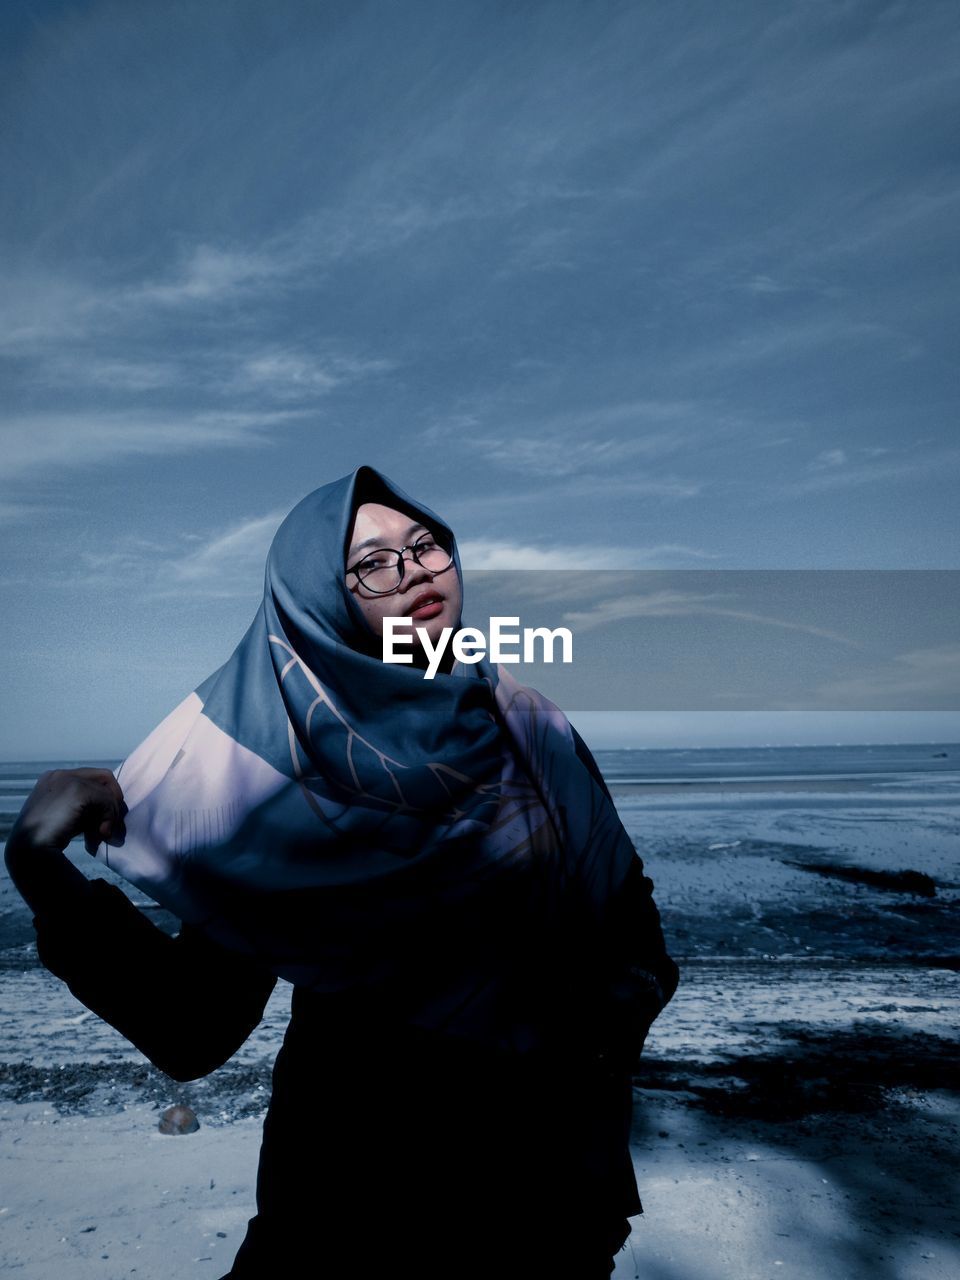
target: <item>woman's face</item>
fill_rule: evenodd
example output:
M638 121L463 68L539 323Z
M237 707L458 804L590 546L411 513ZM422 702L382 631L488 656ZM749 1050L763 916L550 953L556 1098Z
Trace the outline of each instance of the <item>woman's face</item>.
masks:
M375 635L382 636L384 617L403 617L412 619L413 627L426 630L432 644L436 644L444 627L457 628L463 604L459 580L454 564L438 574L414 562L410 550L404 552L404 576L396 590L384 595L372 594L353 573L347 576L347 584ZM400 549L411 545L429 529L413 517L379 503L364 503L358 507L352 529L345 567L353 566L363 557L380 548ZM412 646L400 645L396 651L412 654L414 665L425 665L426 658L414 629ZM419 598L429 595L437 604L415 607ZM394 634L403 635L408 628L402 628Z

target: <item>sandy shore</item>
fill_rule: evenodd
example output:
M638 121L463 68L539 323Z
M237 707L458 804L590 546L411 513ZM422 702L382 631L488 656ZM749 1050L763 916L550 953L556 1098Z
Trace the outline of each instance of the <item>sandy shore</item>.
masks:
M840 1275L851 1280L904 1280L915 1275L947 1280L960 1272L960 1224L955 1217L960 1096L953 1090L958 1045L946 1032L960 1021L960 975L949 970L796 961L688 960L681 991L651 1035L635 1088L634 1159L644 1208L615 1274L675 1280L746 1280L750 1277ZM6 1193L0 1211L6 1220L0 1264L28 1280L138 1275L157 1280L197 1273L215 1279L227 1270L250 1217L262 1117L269 1094L271 1062L288 1013L290 987L274 992L264 1022L231 1063L202 1080L179 1085L148 1064L121 1036L89 1014L42 968L7 973L5 989L21 1010L12 1021L6 1016L0 1116ZM178 1101L192 1106L202 1123L197 1133L167 1137L156 1130L161 1110ZM382 1241L369 1242L369 1273L387 1268ZM549 1248L563 1249L563 1222L558 1222L543 1260L549 1276ZM464 1098L464 1141L469 1142L470 1099ZM384 1061L385 1107L390 1087L389 1054ZM11 1062L15 1043L28 1052Z
M729 1117L695 1105L694 1096L637 1088L633 1154L646 1213L633 1219L634 1232L618 1259L616 1279L750 1280L769 1277L809 1280L829 1275L851 1280L952 1280L960 1271L960 1241L949 1219L956 1197L949 1183L960 1123L957 1094L938 1090L901 1090L879 1113L826 1113L788 1122ZM0 1104L4 1168L4 1271L31 1280L106 1280L133 1275L149 1280L195 1275L216 1278L227 1271L253 1211L252 1193L261 1124L255 1115L174 1138L157 1133L157 1109L141 1102L104 1115L64 1115L39 1103ZM389 1273L389 1249L373 1234L358 1276ZM558 1220L544 1245L543 1276L549 1277L552 1251L563 1252L563 1223ZM451 1258L449 1275L455 1280L458 1260Z

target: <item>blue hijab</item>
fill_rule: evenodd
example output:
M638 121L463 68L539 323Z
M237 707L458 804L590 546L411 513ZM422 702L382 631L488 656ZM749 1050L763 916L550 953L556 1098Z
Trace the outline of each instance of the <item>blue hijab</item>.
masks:
M357 508L364 502L381 502L450 537L462 592L461 564L452 528L370 466L309 492L282 522L267 556L262 604L233 654L170 713L116 771L128 808L125 842L101 845L97 856L168 909L224 945L258 958L278 976L321 993L377 989L419 1024L520 1049L535 1044L543 992L582 979L600 950L609 906L636 853L611 803L576 753L571 727L560 708L486 659L424 679L421 668L383 663L379 641L346 584L345 558Z

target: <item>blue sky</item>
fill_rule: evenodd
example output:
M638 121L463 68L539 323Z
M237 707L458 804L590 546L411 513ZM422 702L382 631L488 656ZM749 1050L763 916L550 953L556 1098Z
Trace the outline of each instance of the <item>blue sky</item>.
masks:
M954 2L765 4L528 2L274 3L9 2L0 21L0 265L2 644L0 759L121 756L233 650L258 605L265 551L282 516L308 491L369 462L444 515L458 532L465 568L959 568L957 400L960 31ZM959 738L958 716L899 714L899 719L685 716L612 719L575 721L611 743Z

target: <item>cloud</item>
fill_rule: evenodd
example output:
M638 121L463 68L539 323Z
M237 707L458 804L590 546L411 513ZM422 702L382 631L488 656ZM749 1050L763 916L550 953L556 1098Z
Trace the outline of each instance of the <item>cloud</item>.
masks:
M519 475L574 483L562 492L591 493L599 485L628 485L622 492L686 498L701 492L700 480L637 470L637 462L655 463L672 455L690 453L706 434L708 416L703 407L686 401L657 401L638 399L555 413L511 423L511 408L492 401L467 412L455 412L423 429L418 437L428 444L461 449L481 455L484 462ZM715 419L710 423L714 438L731 429L733 424Z
M458 544L462 568L466 571L513 570L601 570L657 567L659 561L674 559L714 559L718 554L678 544L657 544L652 546L626 547L622 545L609 547L588 545L539 547L534 545L482 539L466 539Z
M261 287L293 268L282 257L270 252L253 249L224 249L208 244L200 244L193 248L180 268L166 281L146 283L116 295L115 306L128 308L139 303L157 303L167 307L216 300Z
M104 293L95 287L84 285L63 275L56 275L48 270L20 268L4 263L4 288L0 295L0 353L15 357L28 357L38 352L57 353L57 343L89 333L96 311L103 301Z
M140 412L87 415L73 414L39 414L9 419L4 424L4 448L0 456L0 480L37 476L55 470L77 470L117 463L133 457L181 454L216 448L248 448L269 445L276 439L276 429L300 417L299 411L250 413L206 412L178 417Z
M914 237L922 234L917 224L942 221L945 226L952 225L960 199L960 183L945 187L939 186L930 190L896 188L892 191L876 190L869 206L856 218L835 219L834 235L819 243L817 249L796 255L792 266L799 267L812 258L822 262L829 258L878 252L890 240L902 242L907 235Z
M960 462L960 448L935 448L918 455L917 450L930 441L918 440L904 446L879 448L830 449L822 452L807 467L808 474L780 485L768 485L764 491L766 499L784 495L800 496L806 493L873 484L928 474L947 474L955 470Z
M21 522L35 521L43 517L48 517L53 509L52 504L45 502L41 504L34 504L27 502L0 501L0 524L11 524ZM24 583L32 582L32 579L22 579Z
M844 449L840 448L821 451L808 465L808 469L814 471L840 466L847 462L847 455Z
M79 553L79 569L73 569L59 584L72 587L116 587L122 583L125 594L146 600L199 598L210 599L256 598L262 590L265 561L273 536L289 510L279 508L262 515L245 517L207 535L187 534L169 543L129 536L117 547L108 552L97 553L83 550Z
M849 707L859 705L866 709L889 710L941 710L960 709L960 644L946 643L941 645L919 648L893 655L888 663L858 675L825 683L817 688L811 699L816 705L827 708L833 706Z
M315 354L289 348L268 348L242 357L238 368L227 384L234 389L257 391L281 400L309 399L329 392L342 385L385 374L397 368L400 362L394 360L365 358L344 354L319 352Z
M390 250L459 222L498 220L535 204L548 203L569 194L552 186L520 183L507 190L461 193L430 202L414 197L386 199L364 194L337 207L300 216L278 233L249 244L221 244L202 242L190 247L166 275L114 292L103 299L105 305L122 312L154 305L166 308L191 308L258 293L318 284L322 276L334 266Z
M785 293L789 287L768 275L756 274L746 281L742 287L748 292L761 295L771 295Z
M712 616L732 618L764 626L770 626L814 636L858 649L863 648L859 643L840 633L816 626L714 603L719 600L735 598L733 593L714 592L701 594L669 590L663 590L642 594L620 594L613 598L604 599L589 609L565 613L562 618L579 632L590 630L629 618L680 616Z
M484 436L479 450L487 460L500 466L530 475L552 478L578 477L589 471L614 471L657 452L657 442L646 437L628 438L596 437L591 439L564 439L545 433L541 436L510 435ZM662 487L673 493L685 484L672 479L649 477L650 488Z
M175 386L183 383L185 374L182 362L172 359L144 359L102 356L93 351L78 351L71 353L57 352L37 363L29 381L34 384L65 387L91 386L115 392L137 393Z
M672 475L654 476L633 469L620 474L584 475L565 478L562 483L550 489L549 496L553 502L581 499L609 500L615 497L684 499L696 497L702 492L707 482L698 479L677 477Z
M278 234L235 243L200 241L190 246L162 273L124 283L61 273L39 266L10 266L0 307L0 350L15 354L53 352L52 343L71 337L88 342L97 335L119 335L125 339L140 327L146 329L166 312L221 311L236 299L276 294L279 289L315 289L332 267L392 250L458 222L495 220L555 197L554 190L521 184L511 191L459 194L429 203L417 198L384 199L362 195L335 208L300 216Z
M267 552L274 535L288 512L285 508L275 510L263 516L247 518L230 526L179 558L161 563L155 588L166 589L173 593L181 587L213 594L248 594L251 583L260 587Z
M248 396L252 393L270 402L312 401L340 387L385 374L400 366L397 360L366 357L325 344L312 351L287 346L243 344L233 340L226 344L215 343L161 358L109 355L77 342L72 350L57 349L32 360L22 376L25 385L44 390L50 387L107 391L114 399L119 395L137 396L142 393L191 387L193 392L218 401L241 394ZM119 344L110 339L111 347Z
M670 369L674 376L733 370L744 367L782 361L791 361L826 348L833 349L851 345L883 342L886 349L895 345L899 352L903 345L903 337L887 325L840 315L823 315L773 326L763 323L712 344L705 344L671 361Z

